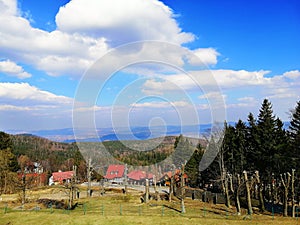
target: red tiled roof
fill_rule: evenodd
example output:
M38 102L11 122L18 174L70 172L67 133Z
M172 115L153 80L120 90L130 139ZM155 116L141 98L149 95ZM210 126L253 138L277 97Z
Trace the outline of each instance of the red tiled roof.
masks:
M135 170L131 172L127 175L129 179L135 180L139 181L147 178L150 179L154 178L153 177L153 174L151 173L146 174L146 172L145 171Z
M170 171L169 171L165 173L161 179L167 178L165 177L171 178L172 175L174 175L174 172ZM175 180L178 180L181 172L179 169L176 169L175 174ZM186 173L185 172L183 176L186 180L188 177Z
M110 179L119 178L123 177L125 169L125 166L123 165L109 165L108 169L107 170L106 175L104 176L106 179Z
M60 182L64 180L71 179L73 177L74 173L73 171L66 171L64 172L54 172L52 173L53 179L54 183L55 182L59 181Z
M46 173L40 173L42 174L34 173L26 173L25 175L26 179L30 179L32 178L36 179L40 179L41 184L42 183L45 183L46 179ZM23 175L23 173L18 173L19 180L20 179L22 179Z

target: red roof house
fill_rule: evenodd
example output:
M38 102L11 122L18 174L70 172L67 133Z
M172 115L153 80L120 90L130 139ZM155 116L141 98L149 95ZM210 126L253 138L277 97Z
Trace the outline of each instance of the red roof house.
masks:
M25 177L26 181L29 181L31 185L35 186L39 186L44 185L46 184L47 178L46 180L47 176L46 173L25 173ZM21 181L22 177L23 179L24 173L19 173L18 176Z
M131 172L127 175L129 179L136 181L139 181L147 179L153 179L153 174L149 173L147 175L145 171L135 170Z
M107 170L106 175L103 177L109 180L110 182L121 183L125 180L124 179L125 165L109 165L109 166Z
M180 181L181 171L179 169L175 169L175 175L174 172L170 171L166 172L160 179L160 182L165 183L166 183L168 186L170 182L169 182L171 177L173 176L175 180L176 184L177 183ZM187 182L188 177L186 173L185 172L183 176L185 180L185 182Z
M57 182L62 183L65 181L72 179L73 175L74 175L74 171L67 171L63 172L59 171L60 172L53 172L52 174L53 178L53 182Z

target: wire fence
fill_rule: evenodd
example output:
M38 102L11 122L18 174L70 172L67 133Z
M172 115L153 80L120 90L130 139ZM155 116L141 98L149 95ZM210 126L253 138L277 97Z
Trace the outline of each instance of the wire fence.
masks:
M45 208L40 207L39 205L29 208L18 207L12 208L7 205L0 207L2 214L24 213L22 212L31 213L56 214L77 215L84 215L88 216L91 215L95 216L96 215L101 217L130 216L134 217L139 216L151 217L155 216L166 217L174 217L200 218L207 218L219 220L250 220L254 222L256 221L275 220L283 220L282 215L275 214L274 212L268 215L262 216L258 214L248 215L246 213L240 216L238 215L230 209L221 207L217 209L212 209L211 206L194 207L188 206L186 208L186 213L181 213L181 207L179 203L175 202L164 204L163 202L158 204L154 203L136 205L128 203L117 202L110 203L90 204L88 201L83 203L79 203L74 210L64 209L57 209L53 207ZM296 218L287 218L294 220L296 224L300 224L299 217L299 209L297 206L296 211Z

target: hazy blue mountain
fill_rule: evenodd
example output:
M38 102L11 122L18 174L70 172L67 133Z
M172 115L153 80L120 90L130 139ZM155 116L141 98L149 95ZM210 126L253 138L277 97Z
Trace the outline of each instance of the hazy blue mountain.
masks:
M75 138L74 132L73 128L58 129L48 130L42 130L26 132L18 131L16 130L6 131L7 133L16 134L29 134L50 139L50 140L64 142L89 142L104 141L127 140L145 140L147 139L165 136L174 136L182 134L192 137L199 136L204 136L209 134L211 130L211 124L202 124L198 125L193 125L179 126L171 125L166 127L162 126L142 127L120 128L112 129L114 128L102 128L97 130L98 137L94 134L95 132L89 129L76 130L77 138ZM288 129L289 125L289 122L284 122L285 129ZM230 122L227 124L234 126L236 122Z

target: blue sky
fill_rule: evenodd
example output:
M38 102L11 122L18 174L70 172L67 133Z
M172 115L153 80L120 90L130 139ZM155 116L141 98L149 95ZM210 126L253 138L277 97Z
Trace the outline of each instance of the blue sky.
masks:
M249 112L257 114L263 99L268 98L273 104L274 113L285 121L289 119L288 113L300 98L299 92L300 82L300 4L297 0L229 1L135 0L46 0L42 1L26 0L0 0L0 114L0 129L5 131L14 130L27 131L45 129L56 129L74 126L74 117L76 126L90 126L94 124L99 128L114 126L141 126L167 124L172 125L203 123L210 123L217 120L235 121L246 118ZM123 67L113 74L104 73L118 65ZM152 59L156 62L143 62L144 59ZM147 41L162 41L162 45ZM104 62L105 56L112 60ZM106 69L102 74L99 68ZM139 44L127 44L138 41Z

